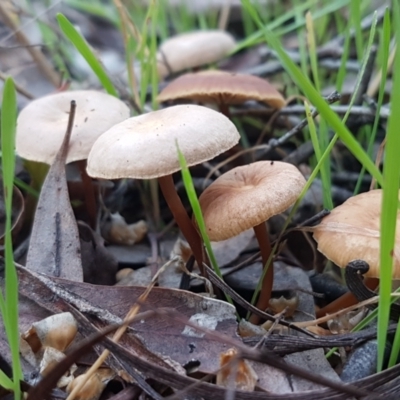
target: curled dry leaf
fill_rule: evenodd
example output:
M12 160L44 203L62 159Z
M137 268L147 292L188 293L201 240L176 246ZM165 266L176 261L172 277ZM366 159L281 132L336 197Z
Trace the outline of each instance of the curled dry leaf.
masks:
M238 354L236 349L232 348L220 355L221 370L217 374L217 380L216 378L217 385L223 386L229 388L233 388L245 391L254 391L258 378L256 373L248 361L238 358Z
M36 353L43 347L52 347L60 351L64 351L72 341L74 339L77 332L77 324L72 314L68 312L63 312L65 313L56 314L46 318L38 322L33 323L29 330L22 334L21 338L25 340L29 345L34 353Z
M139 242L144 239L148 231L148 227L146 221L142 220L132 224L127 224L124 218L118 213L113 213L115 214L110 214L110 216L106 221L102 227L101 230L103 237L109 242L114 244L131 245Z
M182 259L184 263L188 262L190 257L192 254L190 247L186 241L181 239L182 238L177 238L176 242L174 243L173 248L170 254L170 259L174 259L173 258L178 256Z
M85 384L75 397L74 396L75 400L98 400L100 397L107 384L115 375L115 374L112 370L107 368L100 369L88 379L86 374L80 375L73 380L67 387L67 392L69 393L83 380L87 380Z
M284 296L282 296L278 298L274 298L274 297L269 300L269 308L276 314L283 312L284 312L285 317L292 317L295 312L296 311L299 304L299 297L294 292L292 296L288 298Z
M44 377L65 357L64 353L54 348L50 347L46 347L44 350L41 361L40 360L39 371L41 376ZM73 364L62 376L57 383L57 387L60 388L66 387L72 382L74 378L73 374L77 369L77 365Z
M339 315L331 320L330 319L327 323L329 330L332 334L342 334L351 332L354 327L363 319L368 311L365 307L364 309L352 311L345 314Z
M134 270L130 268L124 268L120 270L119 270L116 275L116 281L119 282L126 278L127 277L134 272Z

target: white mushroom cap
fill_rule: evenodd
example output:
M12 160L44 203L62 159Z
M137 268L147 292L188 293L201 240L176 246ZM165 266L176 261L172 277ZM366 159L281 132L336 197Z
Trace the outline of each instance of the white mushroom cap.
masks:
M210 30L206 31L198 31L181 34L171 38L162 43L158 52L158 70L160 77L164 77L172 73L216 62L224 58L230 52L234 49L236 44L234 39L229 33L219 30Z
M90 176L98 178L111 179L129 178L148 179L169 175L181 169L178 159L177 144L184 155L189 166L195 165L211 159L229 149L239 142L240 136L234 124L222 114L209 108L196 105L179 105L130 118L116 125L106 132L95 142L89 155L87 171Z
M67 126L71 101L75 99L77 106L75 119L66 163L86 159L93 144L99 136L112 126L128 118L130 114L129 109L122 101L113 96L101 92L89 91L69 91L46 96L33 101L26 106L20 113L17 120L16 141L16 151L21 157L29 160L51 164L63 141Z

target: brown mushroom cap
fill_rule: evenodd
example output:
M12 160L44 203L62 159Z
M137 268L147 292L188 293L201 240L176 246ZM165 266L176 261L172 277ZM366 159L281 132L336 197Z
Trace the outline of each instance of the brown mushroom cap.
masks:
M274 161L261 161L235 168L217 178L201 195L199 200L210 240L215 241L225 240L255 226L284 211L295 203L306 182L303 176L297 168L291 164Z
M21 157L29 160L51 164L63 141L67 126L71 101L75 99L77 106L74 125L71 137L67 159L67 163L80 160L86 159L93 144L99 136L112 126L128 118L130 113L128 107L120 100L110 95L95 91L69 91L46 96L30 102L20 113L17 120L16 141L16 151Z
M266 80L249 74L241 74L215 70L209 70L196 73L189 73L181 76L174 80L161 91L158 97L159 102L180 99L190 99L196 101L205 103L214 102L221 104L239 104L249 100L254 100L259 101L278 109L285 105L285 101L282 95Z
M349 262L356 259L361 259L365 261L369 264L370 268L366 276L379 278L380 272L380 225L382 194L382 190L378 189L363 193L350 198L341 205L333 209L331 213L323 219L319 225L315 227L313 236L318 243L318 250L337 265L342 268L346 267ZM393 272L393 279L400 279L400 228L396 230L395 247L393 254L394 263ZM400 211L397 217L397 226L400 227Z
M219 61L224 58L227 54L233 50L236 44L234 39L231 35L224 31L218 30L205 30L203 31L198 31L181 34L171 38L162 43L158 52L158 71L161 78L169 75L169 74Z
M206 107L194 105L179 105L130 118L113 127L101 136L94 144L88 158L88 174L93 177L109 179L129 178L150 179L168 175L180 170L180 165L178 160L177 143L184 155L189 166L195 165L211 159L234 146L238 143L240 136L234 124L222 114Z

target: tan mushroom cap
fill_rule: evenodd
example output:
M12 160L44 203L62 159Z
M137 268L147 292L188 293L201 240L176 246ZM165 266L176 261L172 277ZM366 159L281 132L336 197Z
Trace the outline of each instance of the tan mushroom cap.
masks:
M222 59L235 48L236 44L234 38L226 32L221 30L205 30L186 33L175 36L163 42L159 48L158 55L158 71L161 78L165 77L172 73L216 62Z
M282 95L266 80L249 74L241 74L215 70L208 70L195 73L184 74L173 81L160 92L158 99L161 102L179 99L190 99L196 101L205 103L214 102L221 104L239 104L249 100L255 100L266 104L278 109L285 105L285 101Z
M89 91L70 91L49 95L30 102L20 113L17 120L16 141L16 152L24 159L51 164L63 141L67 126L71 101L75 99L77 106L75 120L70 142L70 146L66 163L86 159L93 144L99 136L112 126L128 118L130 114L129 108L120 100L110 95L101 92Z
M350 198L341 205L333 209L331 213L323 219L319 225L315 228L313 236L318 243L318 250L337 265L342 268L346 267L349 262L355 259L361 259L365 261L369 264L370 268L366 276L373 277L379 277L380 273L380 223L382 194L382 190L378 189L363 193ZM394 263L393 274L393 279L400 279L400 213L398 213L397 220L397 229L395 241L395 248L393 252Z
M217 178L201 195L199 200L210 240L219 241L227 239L255 226L284 211L295 203L306 182L303 176L297 168L291 164L274 161L261 161L235 168Z
M234 124L222 114L205 107L194 105L179 105L131 118L113 127L100 137L93 146L88 159L88 174L93 177L109 179L129 178L150 179L168 175L180 170L177 149L177 144L184 155L189 166L195 165L211 159L231 148L238 143L240 136Z

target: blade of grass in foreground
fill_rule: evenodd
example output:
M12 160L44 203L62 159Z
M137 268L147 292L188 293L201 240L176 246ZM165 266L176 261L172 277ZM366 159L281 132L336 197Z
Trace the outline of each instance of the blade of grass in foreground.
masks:
M181 168L181 172L186 192L194 214L203 240L211 263L214 270L220 278L222 275L212 249L210 240L207 233L205 224L200 206L190 173L185 158L183 154L180 150L177 143L177 150L180 164Z
M82 55L98 78L104 88L108 94L118 97L118 93L103 67L97 58L92 51L90 47L86 41L82 36L75 28L71 23L63 14L59 13L56 17L60 28L65 36L66 36L78 51Z
M376 114L371 134L369 140L367 151L371 157L380 120L380 113L384 99L387 76L388 65L390 56L391 27L390 18L390 13L389 9L386 9L383 21L383 26L381 34L381 39L379 45L381 52L381 79L379 89L378 100L376 106ZM362 168L354 191L355 195L359 192L364 174L366 169Z
M387 329L389 322L389 314L390 310L392 274L396 228L397 217L398 213L399 193L400 165L399 151L400 147L400 137L398 134L398 128L400 125L400 113L395 111L400 109L400 52L397 50L394 62L393 75L393 85L391 95L391 111L388 122L386 136L385 158L383 172L384 183L381 216L380 261L380 281L378 319L378 371L382 370L383 366L385 345L387 336ZM400 40L400 17L399 19L400 8L398 2L393 2L393 16L395 23L395 36L397 45L399 48ZM392 363L397 359L399 349L398 344L395 344L390 359ZM396 332L396 336L400 335ZM398 324L398 331L400 327Z
M1 310L12 358L13 382L14 399L21 399L20 382L23 378L19 355L18 301L18 284L17 273L14 265L12 239L11 231L12 227L12 202L13 186L15 166L15 136L17 109L16 93L12 78L8 78L5 83L3 91L3 97L1 115L1 136L3 184L6 217L5 232L5 299L2 299Z
M321 116L337 133L342 141L366 169L377 181L383 187L382 174L369 157L335 112L334 113L326 102L316 90L306 76L304 76L299 68L286 53L280 42L272 32L268 29L263 24L249 0L242 0L243 8L250 14L257 25L263 31L266 43L275 50L285 70L289 73L291 78L301 90L312 104L317 108Z
M205 224L204 220L198 199L193 183L190 172L187 165L185 158L183 154L179 148L178 143L176 143L179 161L181 168L181 172L185 189L198 226L202 238L213 269L218 276L222 278L222 275L220 270L212 248L210 240L207 233ZM225 295L228 302L233 304L232 299L227 295Z

